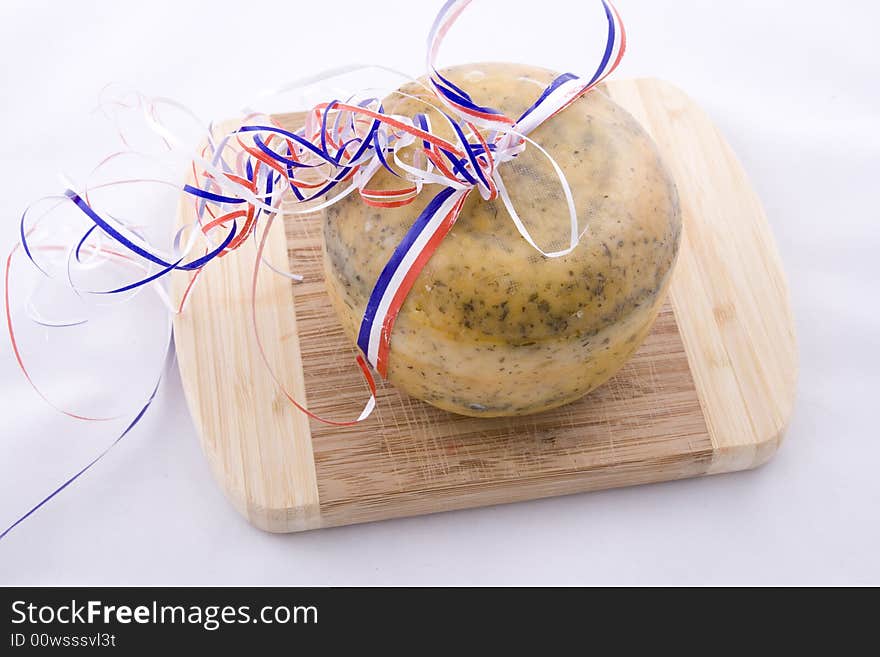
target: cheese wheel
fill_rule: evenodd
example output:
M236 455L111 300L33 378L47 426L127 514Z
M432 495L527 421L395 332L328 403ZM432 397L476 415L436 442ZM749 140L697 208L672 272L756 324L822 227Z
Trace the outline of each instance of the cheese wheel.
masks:
M387 379L405 393L451 412L484 417L530 414L556 407L581 397L611 377L644 340L662 303L679 245L681 222L676 188L649 136L627 112L613 102L600 87L585 95L529 135L558 162L572 190L582 237L574 252L554 259L541 256L517 231L501 200L487 202L472 191L458 220L416 280L397 317L390 343ZM371 290L389 257L429 200L443 188L427 184L415 202L399 208L379 209L365 205L355 193L324 210L324 264L328 294L348 336L355 341ZM551 163L531 144L520 156L498 168L520 216L545 252L568 246L569 212ZM531 105L556 74L543 69L511 64L482 64L453 67L442 74L469 91L477 103L492 106L515 118ZM413 82L400 90L421 100L393 94L384 101L387 112L410 116L427 112L436 132L452 141L452 131L434 108L439 101ZM383 170L369 187L398 188L401 182Z

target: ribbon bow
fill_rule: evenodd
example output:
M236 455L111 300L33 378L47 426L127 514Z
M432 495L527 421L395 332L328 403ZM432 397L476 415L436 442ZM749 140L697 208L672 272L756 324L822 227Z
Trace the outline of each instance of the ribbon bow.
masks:
M448 0L435 20L428 38L427 63L429 89L446 109L439 114L454 129L455 142L439 138L432 130L428 115L400 116L387 114L378 98L320 103L308 113L303 128L289 132L267 116L251 113L236 130L219 137L211 124L206 145L194 156L160 120L157 106L170 106L197 121L196 117L173 100L139 98L132 106L143 110L145 120L170 153L182 155L192 168L192 181L182 189L196 204L197 230L182 229L175 235L171 253L147 243L139 229L112 213L95 210L87 188L82 194L68 188L63 196L46 197L53 207L33 220L33 205L21 215L20 242L8 255L5 270L5 305L7 325L14 356L29 383L52 406L31 378L17 344L10 307L11 263L19 247L38 270L51 279L42 254L63 254L63 279L75 293L108 295L133 292L151 284L173 312L180 313L203 267L245 244L264 218L253 278L254 291L261 263L266 239L275 216L313 213L357 190L364 203L378 207L397 207L410 203L428 183L442 186L415 220L384 267L370 295L358 336L358 363L372 394L357 420L335 421L315 416L283 388L268 359L254 322L255 336L266 367L280 389L296 407L313 418L334 425L351 425L368 417L375 405L376 386L362 356L385 378L391 334L396 317L416 278L456 221L469 194L476 188L484 200L501 199L521 236L545 257L559 257L572 251L578 243L577 219L571 192L557 163L527 135L602 81L618 66L626 48L626 36L617 11L605 0L601 0L607 22L607 39L601 62L588 80L569 73L558 76L526 111L515 120L493 108L478 105L466 91L443 76L434 65L443 37L472 0ZM548 253L539 248L517 214L500 174L499 165L517 157L529 145L546 154L562 184L570 216L570 238L568 248ZM110 289L82 289L71 276L76 267L93 268L107 262L127 264L144 273L141 279ZM80 211L84 226L81 236L69 245L41 241L42 228L53 209L70 202ZM140 421L155 397L161 377L146 401L122 433L103 451L0 534L0 539L90 469ZM191 279L179 304L173 306L158 281L172 271L189 271ZM381 168L405 182L398 190L370 189L369 183ZM160 184L179 192L176 182L146 178L118 180L94 186L90 190L134 183ZM32 315L36 323L56 328L81 324L88 320L53 322ZM422 145L411 163L400 158L403 148ZM56 407L71 418L94 421L114 418L88 417ZM280 207L288 191L298 202L292 207ZM133 151L125 151L105 159L97 169ZM190 256L202 237L207 244L201 254ZM168 361L173 354L169 322Z

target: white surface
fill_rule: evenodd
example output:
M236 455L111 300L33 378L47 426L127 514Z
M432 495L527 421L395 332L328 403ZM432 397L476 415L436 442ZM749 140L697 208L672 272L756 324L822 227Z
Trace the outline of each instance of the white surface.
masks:
M269 535L252 528L228 505L214 482L199 449L177 378L170 379L147 418L100 465L0 543L0 583L57 584L331 584L880 583L880 437L875 416L880 385L878 288L880 149L880 58L874 27L880 18L875 2L850 2L845 11L827 2L716 2L620 0L631 46L618 77L655 76L676 82L706 108L735 148L766 206L790 282L801 357L799 397L786 441L775 459L757 471L295 535ZM336 38L364 44L308 56L321 36L318 30L295 31L299 19L312 26L320 3L276 2L259 9L284 29L259 58L243 13L251 5L239 2L57 3L7 0L0 5L0 119L5 128L0 165L3 253L14 243L18 215L29 200L58 191L57 171L83 176L106 149L96 147L88 114L105 82L122 80L148 92L172 96L210 116L225 116L273 84L355 59L390 64L419 75L424 35L438 3L332 2ZM26 386L6 345L0 351L0 526L6 525L114 437L114 426L70 423L53 414ZM410 29L399 39L366 39L388 26L379 6L397 6ZM211 36L236 29L237 59L203 47ZM552 44L549 35L536 33L528 48L536 63L554 64L539 54ZM68 373L64 385L86 388L82 374ZM131 375L135 382L151 377L147 368ZM294 55L282 49L298 34ZM487 56L497 39L477 54Z

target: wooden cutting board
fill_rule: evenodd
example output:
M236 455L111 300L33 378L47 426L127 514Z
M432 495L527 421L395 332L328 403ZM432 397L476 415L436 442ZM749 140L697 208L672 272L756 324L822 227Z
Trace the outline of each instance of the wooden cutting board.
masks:
M796 386L797 353L786 282L764 212L735 155L705 114L683 93L665 82L646 79L610 82L606 90L654 136L679 188L684 222L683 241L668 300L646 342L619 374L586 398L551 412L519 418L475 419L443 412L380 383L377 409L368 420L354 427L336 428L310 421L281 396L257 355L249 313L254 248L242 248L205 269L184 313L175 321L175 338L183 386L204 450L216 476L234 506L256 526L269 531L286 532L746 469L765 463L777 449L792 409ZM274 267L305 275L300 285L268 272L262 273L255 303L267 350L286 386L320 415L343 419L357 417L367 395L353 361L356 352L345 338L325 294L320 259L321 229L318 217L275 221L266 251ZM191 204L182 204L181 221L190 223ZM185 283L183 275L175 281L178 295Z

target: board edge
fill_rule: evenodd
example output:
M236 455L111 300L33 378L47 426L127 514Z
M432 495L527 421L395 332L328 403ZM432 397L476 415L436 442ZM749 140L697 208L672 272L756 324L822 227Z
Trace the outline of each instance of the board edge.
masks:
M745 193L722 208L702 208L694 204L698 192L682 193L683 237L670 291L670 297L715 452L705 474L718 474L755 468L768 462L778 451L791 418L796 397L798 368L797 345L787 281L765 211L738 157L703 109L677 86L663 80L644 78L608 83L609 91L652 135L680 190L704 181L698 165L710 163L719 167L719 157L727 170L723 180ZM673 140L687 157L668 158L663 154ZM663 115L650 113L648 97L662 98ZM706 272L723 270L729 280L704 276ZM718 153L701 152L707 143L717 148ZM677 120L686 112L691 120L685 125ZM630 93L623 93L622 84L631 84ZM716 189L719 199L730 189ZM735 271L730 263L740 263L742 271ZM735 415L746 422L730 421Z

